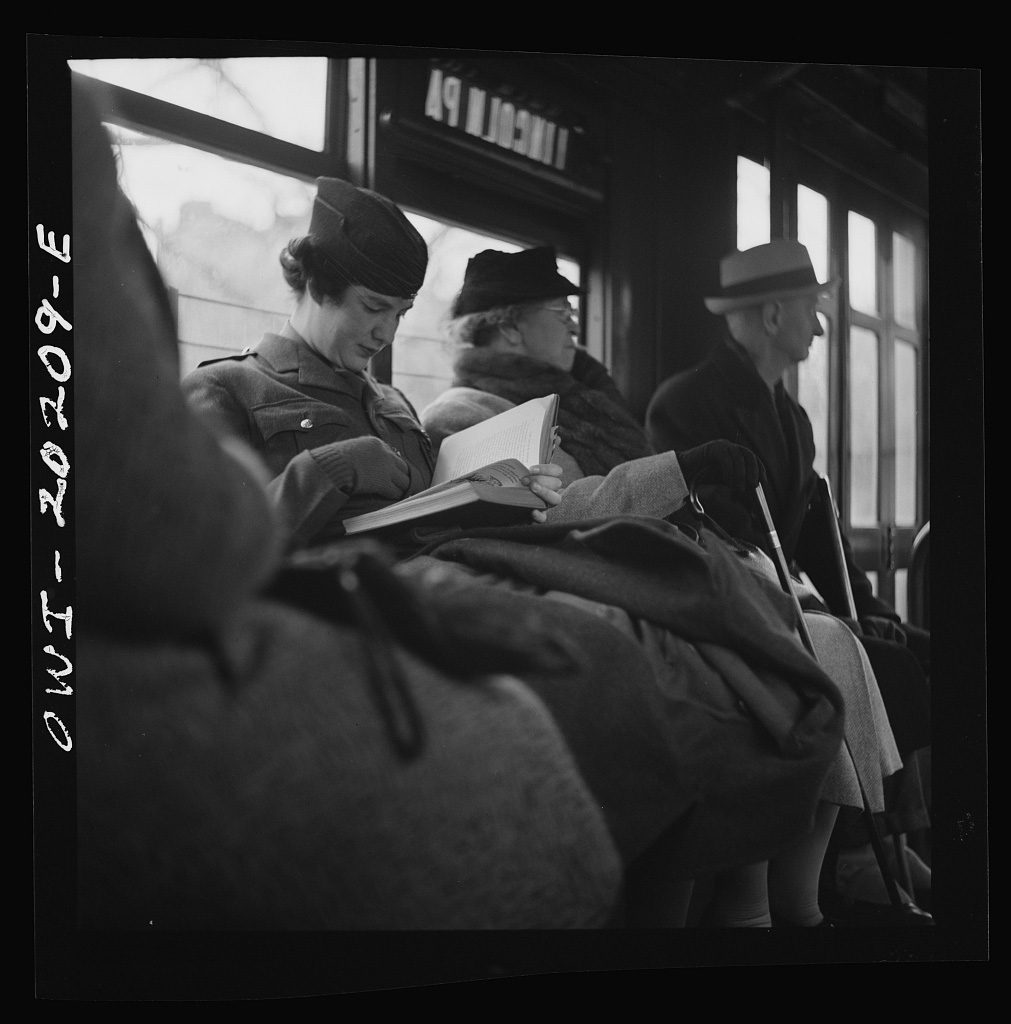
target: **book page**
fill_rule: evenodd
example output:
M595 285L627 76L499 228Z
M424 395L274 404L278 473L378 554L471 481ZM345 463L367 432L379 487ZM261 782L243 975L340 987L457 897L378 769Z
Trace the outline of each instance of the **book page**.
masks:
M546 508L546 503L518 482L527 474L527 467L514 460L504 460L475 471L462 480L449 481L383 508L344 520L345 529L348 534L361 532L407 521L422 516L476 502L531 508Z
M526 467L540 463L546 417L553 417L557 396L552 395L532 400L450 436L443 441L433 479L433 486L463 477L472 472L505 459L514 459Z
M528 467L514 459L508 459L485 466L467 474L464 479L471 482L503 487L524 486L519 483L522 478L528 475Z
M396 506L401 506L427 496L459 486L465 482L483 483L501 487L523 486L520 481L527 473L527 467L515 459L507 459L488 465L479 467L463 476L444 481L399 502L395 503Z

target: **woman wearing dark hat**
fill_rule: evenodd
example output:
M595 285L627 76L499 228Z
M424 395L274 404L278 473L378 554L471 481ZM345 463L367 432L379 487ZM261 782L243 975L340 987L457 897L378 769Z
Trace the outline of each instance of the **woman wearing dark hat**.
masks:
M463 348L455 362L453 386L423 411L423 422L436 448L448 435L532 398L557 393L560 397L559 427L565 483L579 476L605 473L622 462L654 454L642 428L635 420L605 368L577 345L578 326L569 297L580 289L557 271L554 248L541 247L514 253L486 249L468 262L463 287L453 302L451 332Z
M513 253L487 249L469 260L462 289L453 302L450 331L462 349L455 362L453 385L422 412L422 422L436 451L446 437L530 399L557 393L560 397L558 422L559 444L552 461L562 468L563 499L553 513L560 519L579 519L626 513L663 518L680 509L688 495L686 480L705 467L739 492L759 481L759 465L749 452L732 444L708 445L689 452L656 454L605 367L576 344L577 324L569 296L580 293L578 287L558 272L554 247L545 246Z
M192 407L218 421L226 432L246 440L265 462L273 477L268 490L294 547L341 534L343 517L377 508L429 487L434 464L431 445L407 399L396 388L378 383L367 373L368 362L393 341L398 325L424 280L428 258L426 242L398 207L383 196L336 178L320 178L308 235L291 242L279 256L284 275L296 296L295 309L279 334L266 334L257 345L238 355L204 362L185 378L182 387ZM550 504L558 501L559 478L551 472L532 476L530 486Z

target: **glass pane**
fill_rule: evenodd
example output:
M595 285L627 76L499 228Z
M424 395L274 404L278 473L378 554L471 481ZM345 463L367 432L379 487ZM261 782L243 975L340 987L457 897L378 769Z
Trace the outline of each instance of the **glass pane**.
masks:
M910 328L916 328L916 248L910 240L897 233L893 233L893 266L895 319L898 324Z
M878 522L878 466L879 460L878 433L878 337L874 332L855 326L850 330L849 375L850 503L850 524L855 527L875 526Z
M73 60L68 62L72 69L86 75L317 151L324 149L327 66L326 57L243 57L239 58L125 59Z
M409 211L407 215L425 239L429 249L429 263L424 284L415 299L414 305L402 320L392 351L392 383L403 391L419 413L451 384L452 366L456 351L448 338L447 331L451 302L462 286L468 260L482 250L492 248L507 252L518 252L522 246L500 239L456 227ZM559 271L576 285L580 282L579 265L559 257Z
M894 575L894 583L895 587L894 602L893 606L903 622L908 621L908 569L896 569Z
M828 280L829 252L828 225L829 217L828 201L823 195L803 185L798 185L797 192L798 227L798 240L807 247L819 282Z
M737 162L737 249L744 250L770 241L770 171L762 165L739 156Z
M429 249L429 261L424 284L415 299L414 305L401 322L392 351L392 383L403 391L419 413L451 384L454 352L446 332L451 302L462 285L467 260L483 249L494 248L509 252L519 251L520 246L465 230L409 212L409 218L425 239Z
M895 345L895 400L896 436L896 524L900 526L915 526L917 522L917 490L918 478L917 455L917 350L912 344L898 339Z
M810 418L814 434L815 448L814 468L817 472L828 474L827 457L829 438L829 376L830 324L820 312L819 319L825 333L813 340L808 358L798 366L798 399Z
M878 573L875 571L867 571L865 574L872 587L872 593L877 597L879 590Z
M179 291L180 356L184 375L201 360L229 354L257 341L264 331L278 329L289 313L293 302L277 259L287 242L303 233L308 225L315 189L313 185L247 165L240 164L181 145L107 125L116 143L123 188L137 211L146 238L166 283Z
M876 280L876 227L873 221L850 210L848 217L849 231L849 280L850 304L852 308L872 315L878 312Z

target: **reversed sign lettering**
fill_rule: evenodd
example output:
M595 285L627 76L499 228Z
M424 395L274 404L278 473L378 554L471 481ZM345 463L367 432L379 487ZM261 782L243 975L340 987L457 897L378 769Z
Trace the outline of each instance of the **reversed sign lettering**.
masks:
M562 172L566 171L569 137L569 129L476 86L466 84L458 77L446 74L440 68L431 68L425 104L425 116L433 120Z

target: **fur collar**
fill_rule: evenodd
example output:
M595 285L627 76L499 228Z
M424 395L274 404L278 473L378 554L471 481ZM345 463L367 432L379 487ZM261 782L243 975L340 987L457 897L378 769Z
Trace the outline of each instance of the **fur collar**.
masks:
M506 399L516 404L552 393L560 395L559 432L561 447L574 458L586 475L602 475L626 461L652 454L652 450L642 428L631 413L616 385L603 366L584 351L578 350L572 372L568 373L527 357L475 348L464 351L455 362L453 386L476 388Z

